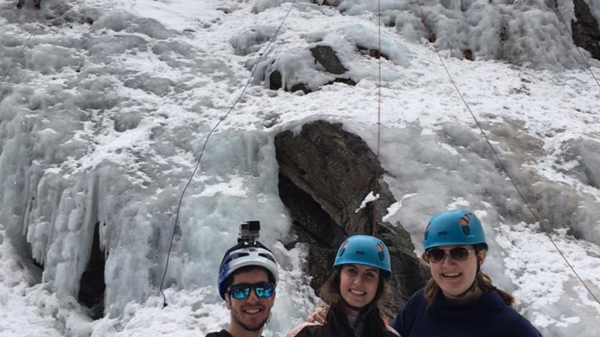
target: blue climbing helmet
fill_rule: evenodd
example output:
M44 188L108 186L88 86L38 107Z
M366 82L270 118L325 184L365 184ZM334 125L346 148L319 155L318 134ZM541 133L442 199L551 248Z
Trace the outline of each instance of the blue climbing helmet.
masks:
M355 264L371 266L380 269L382 274L385 279L389 279L391 276L390 257L389 252L385 244L379 239L375 237L366 235L354 235L345 240L338 250L334 263L334 267L337 267L348 264Z
M485 249L487 249L487 245L481 222L474 214L469 211L463 210L451 210L440 212L434 215L431 219L425 231L423 244L425 250L435 247L449 245L472 245L481 244L485 245Z

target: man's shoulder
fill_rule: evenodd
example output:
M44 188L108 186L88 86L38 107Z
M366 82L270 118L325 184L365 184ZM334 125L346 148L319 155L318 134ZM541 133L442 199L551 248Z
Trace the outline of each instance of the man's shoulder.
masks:
M212 332L207 334L205 337L232 337L226 330L222 330L218 332Z

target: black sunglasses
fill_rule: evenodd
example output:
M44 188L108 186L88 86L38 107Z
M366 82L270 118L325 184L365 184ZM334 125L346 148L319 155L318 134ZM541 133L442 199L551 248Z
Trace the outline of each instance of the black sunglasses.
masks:
M476 251L473 249L468 249L464 247L456 247L448 250L446 250L439 248L433 248L427 251L426 250L426 255L429 261L433 263L437 263L443 261L447 254L448 253L453 260L457 262L463 262L467 260L470 253Z
M228 291L231 296L237 300L241 300L249 297L251 290L253 290L258 298L271 298L277 285L269 282L259 282L261 283L251 284L242 283L230 286Z

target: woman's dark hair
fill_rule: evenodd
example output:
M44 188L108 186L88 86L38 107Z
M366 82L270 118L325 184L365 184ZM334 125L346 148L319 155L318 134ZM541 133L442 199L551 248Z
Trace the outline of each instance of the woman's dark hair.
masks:
M387 334L386 320L382 313L380 306L380 301L388 291L389 283L383 276L383 275L380 271L377 290L375 296L371 302L361 309L360 313L366 315L365 320L365 325L364 336L383 336ZM344 301L340 293L341 272L342 266L335 269L333 273L320 289L320 296L323 301L332 307L343 305Z
M497 293L502 299L506 305L511 307L514 305L515 299L512 295L500 289L496 288L493 284L491 277L479 270L476 276L476 286L483 290L488 289ZM427 304L427 309L432 307L441 290L433 278L430 278L425 287L424 293ZM474 245L477 256L479 259L478 253L481 251L487 251L487 246L483 244ZM421 256L424 261L428 261L426 253L425 251Z

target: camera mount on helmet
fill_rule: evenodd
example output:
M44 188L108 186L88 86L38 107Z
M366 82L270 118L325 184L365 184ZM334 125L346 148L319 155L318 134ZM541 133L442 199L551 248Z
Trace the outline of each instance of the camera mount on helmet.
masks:
M240 230L238 239L238 243L243 243L250 246L255 246L258 239L260 235L260 221L249 221L240 224Z

